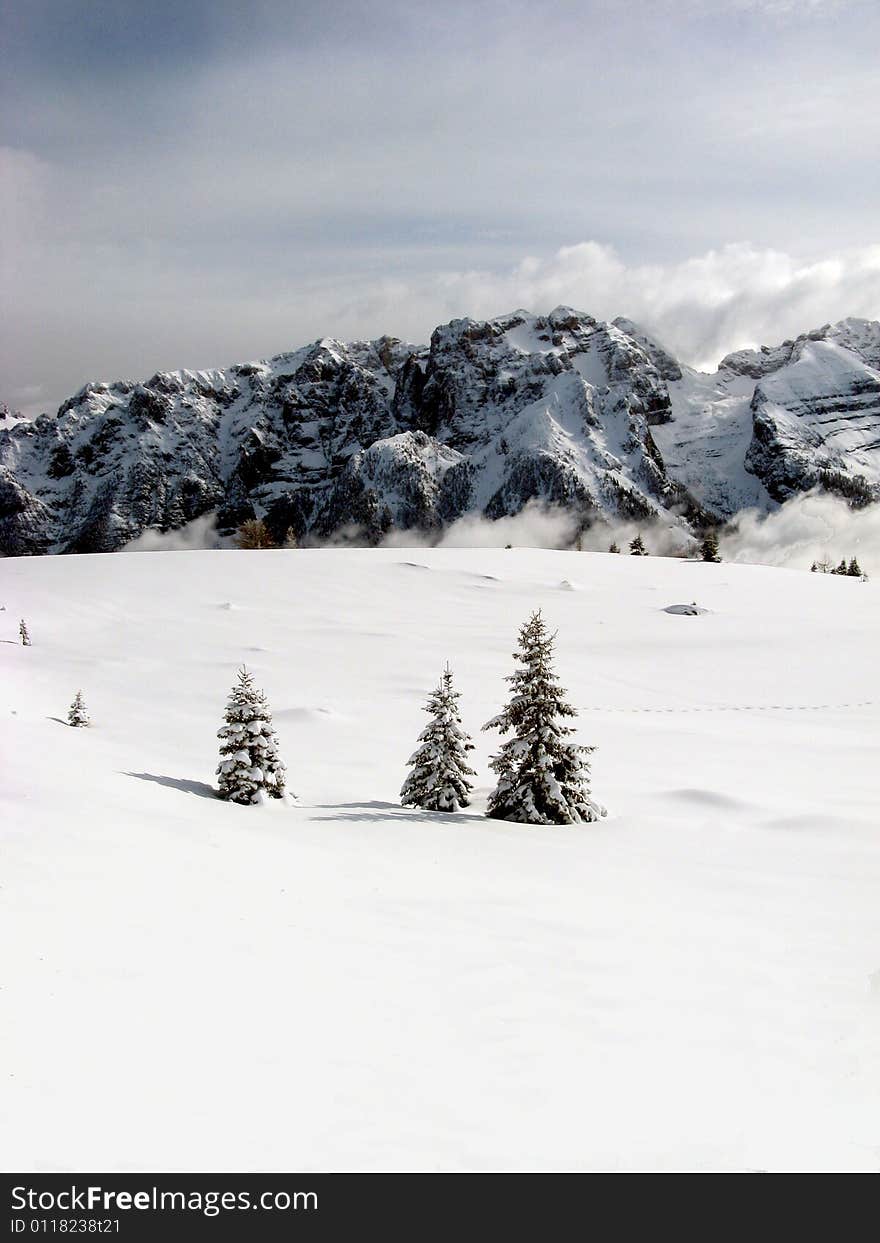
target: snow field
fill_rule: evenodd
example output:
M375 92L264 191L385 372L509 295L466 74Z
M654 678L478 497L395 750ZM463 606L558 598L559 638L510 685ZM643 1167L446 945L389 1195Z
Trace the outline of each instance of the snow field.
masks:
M880 1161L880 993L869 984L880 968L880 838L876 810L879 594L876 584L758 567L531 550L417 550L418 564L393 549L133 554L10 560L0 563L0 752L2 756L0 898L0 1160L9 1169L879 1169ZM595 824L556 829L503 824L482 818L498 736L479 729L504 704L518 627L537 606L557 632L556 671L577 708L580 741L594 745L592 791L610 814ZM266 691L297 806L239 807L212 797L223 704L242 661ZM478 777L472 807L451 816L398 807L398 792L425 716L421 707L449 659ZM86 730L63 724L78 686L94 724ZM670 616L665 607L695 599L707 614ZM33 647L18 645L18 618L27 619Z

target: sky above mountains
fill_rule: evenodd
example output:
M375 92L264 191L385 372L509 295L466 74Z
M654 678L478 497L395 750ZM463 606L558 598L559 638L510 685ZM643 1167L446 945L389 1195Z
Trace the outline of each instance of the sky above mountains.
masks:
M622 314L647 322L685 361L708 366L733 347L774 341L848 314L880 318L880 234L877 229L880 8L871 0L642 0L628 3L396 3L187 0L4 0L2 70L2 280L6 308L0 356L0 399L31 413L49 409L90 378L143 377L160 368L212 366L281 351L322 335L427 337L433 325L457 315L492 316L522 305L540 311L562 301L604 318Z

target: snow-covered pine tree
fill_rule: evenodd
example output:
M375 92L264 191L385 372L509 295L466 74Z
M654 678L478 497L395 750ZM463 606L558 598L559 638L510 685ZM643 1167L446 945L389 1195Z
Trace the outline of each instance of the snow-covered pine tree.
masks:
M218 732L221 759L217 769L220 797L240 804L259 803L269 797L280 798L285 793L286 769L278 754L278 744L265 694L255 687L251 674L244 667L238 671L238 680L230 693L225 715L225 723Z
M482 727L512 734L489 765L498 776L497 787L489 799L487 817L522 823L563 824L595 821L607 813L591 796L589 755L596 749L569 741L574 731L561 720L578 715L565 698L566 693L554 676L552 660L555 635L549 634L540 610L519 630L519 649L514 658L523 665L506 679L512 686L511 699L501 714Z
M858 563L857 559L854 555L850 561L847 570L847 576L862 577L862 572Z
M78 690L68 713L68 722L71 727L82 727L90 725L90 721L85 708L81 690Z
M719 546L717 532L713 529L709 529L705 533L700 546L700 552L703 562L720 563L721 559L719 551Z
M419 736L419 746L408 761L411 771L399 793L403 806L417 806L430 811L453 812L468 805L472 784L468 779L476 773L467 763L466 752L473 749L473 743L462 727L458 711L460 693L453 689L452 673L448 664L436 689L430 696L424 709L432 718Z
M19 629L21 644L25 646L31 646L31 641L27 626L24 619L21 619Z
M614 554L619 554L620 550L619 545L613 540L608 549L609 553Z
M631 555L642 556L648 555L644 543L640 534L637 534L630 543L629 550Z

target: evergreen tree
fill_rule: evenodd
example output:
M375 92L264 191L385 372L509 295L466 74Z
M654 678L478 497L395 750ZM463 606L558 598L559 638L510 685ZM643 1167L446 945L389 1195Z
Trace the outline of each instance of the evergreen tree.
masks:
M454 690L451 669L447 666L437 688L430 696L424 709L432 718L419 737L419 746L408 761L411 771L399 793L403 806L417 806L430 811L453 812L468 805L472 785L468 778L476 774L467 762L466 753L474 747L469 735L463 730L458 712L460 693Z
M816 561L814 560L811 566L811 572L816 573L818 569L818 566Z
M710 529L705 532L700 548L701 557L704 562L719 563L721 560L717 533L714 529Z
M292 526L289 526L286 531L283 544L283 547L289 549L294 549L298 547L298 542L295 530Z
M277 739L265 695L255 687L251 674L243 667L238 674L238 683L232 687L225 713L225 723L218 732L221 743L218 769L220 798L243 804L263 802L267 797L280 798L285 792L286 767L279 757Z
M861 577L862 572L857 561L856 557L852 557L847 568L847 572L848 576Z
M640 534L637 534L631 542L630 541L629 550L631 555L641 556L645 556L647 553L644 543Z
M519 631L519 649L514 658L523 665L507 678L513 693L501 714L482 727L512 734L489 765L498 776L497 786L490 798L486 814L492 818L532 824L564 824L595 821L606 812L591 798L589 756L595 748L579 745L569 740L574 731L561 720L576 716L576 710L565 701L565 691L555 678L551 663L555 636L548 633L540 610Z
M620 554L620 547L616 542L612 542L609 547L608 551L612 554Z
M27 626L23 618L21 619L19 629L21 644L25 646L31 646L31 641Z
M88 717L82 696L81 690L78 690L68 713L68 722L71 727L82 727L90 725L90 721Z
M847 564L845 558L840 561L840 562L835 571L831 571L834 573L845 576L847 573Z

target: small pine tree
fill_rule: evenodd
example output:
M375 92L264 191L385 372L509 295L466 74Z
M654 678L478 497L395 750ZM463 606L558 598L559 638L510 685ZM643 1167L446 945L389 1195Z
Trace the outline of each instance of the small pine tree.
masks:
M292 526L288 527L284 537L283 547L289 549L294 549L298 547L298 542L295 530Z
M836 569L831 572L840 575L845 576L847 573L847 564L844 557L840 562Z
M858 563L857 558L853 556L850 561L847 570L847 576L862 577L862 572Z
M612 542L609 547L608 551L612 554L620 554L620 547L616 542Z
M466 753L474 747L469 735L463 730L458 712L460 693L453 689L452 674L448 664L437 688L430 696L424 709L432 718L419 737L419 746L408 761L411 771L399 793L403 806L417 806L430 811L453 812L468 805L472 785L468 778L476 774L467 762Z
M814 560L811 566L811 572L815 574L818 570L818 566L816 561Z
M565 824L596 821L606 812L591 798L589 756L595 748L579 745L569 740L574 731L560 719L575 716L577 711L565 701L565 691L556 680L551 666L555 635L549 635L540 610L519 631L519 650L513 657L523 665L506 679L512 687L511 699L501 714L482 727L512 734L489 764L499 779L486 809L488 817L514 822L540 824Z
M721 562L717 532L713 529L709 529L705 533L700 546L701 557L704 562L717 563Z
M220 797L229 801L245 804L262 802L266 797L281 798L285 791L286 767L279 757L277 739L265 695L255 687L251 674L243 667L238 674L238 681L230 693L225 714L225 723L218 732L221 759L217 769Z
M24 619L21 619L19 629L21 644L25 646L31 646L31 641L26 623Z
M73 727L84 727L90 725L90 720L87 714L83 699L81 690L78 690L68 713L68 724Z
M243 550L264 549L275 547L268 528L263 520L255 518L246 520L238 529L236 541L238 548Z
M630 541L629 550L631 555L640 556L645 556L647 553L643 540L640 534L637 534L631 542Z

